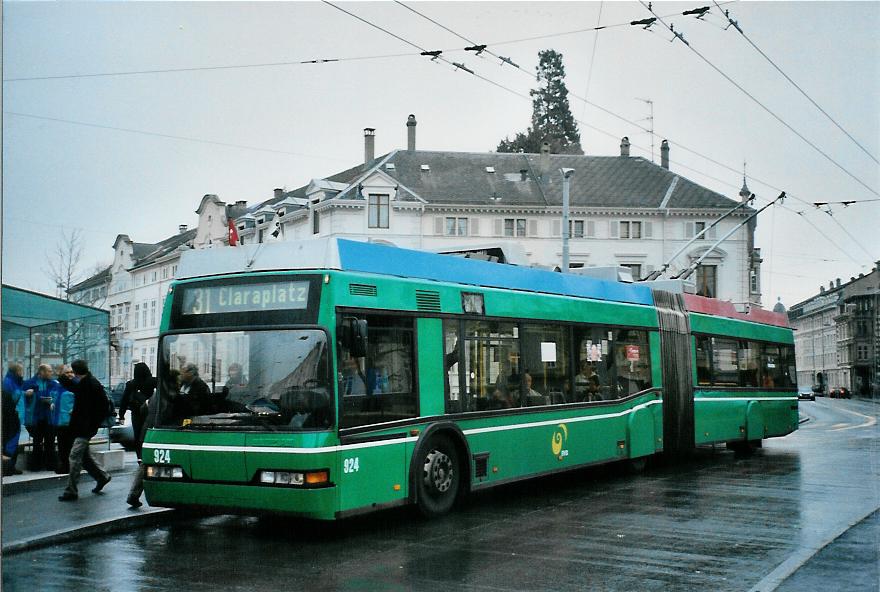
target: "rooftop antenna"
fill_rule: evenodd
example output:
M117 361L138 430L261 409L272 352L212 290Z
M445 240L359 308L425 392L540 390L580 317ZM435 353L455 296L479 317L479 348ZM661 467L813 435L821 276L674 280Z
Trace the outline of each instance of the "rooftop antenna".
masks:
M648 121L649 128L640 128L644 131L650 133L651 145L651 161L654 162L654 117L653 100L648 99L637 98L635 99L644 102L649 106L649 116L639 121Z

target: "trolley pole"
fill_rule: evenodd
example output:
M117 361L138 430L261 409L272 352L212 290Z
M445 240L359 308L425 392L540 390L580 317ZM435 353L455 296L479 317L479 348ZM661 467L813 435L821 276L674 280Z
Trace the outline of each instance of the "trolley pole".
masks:
M569 168L561 168L560 171L563 177L562 232L562 273L569 273L569 241L570 237L569 218L569 192L570 178L576 170Z

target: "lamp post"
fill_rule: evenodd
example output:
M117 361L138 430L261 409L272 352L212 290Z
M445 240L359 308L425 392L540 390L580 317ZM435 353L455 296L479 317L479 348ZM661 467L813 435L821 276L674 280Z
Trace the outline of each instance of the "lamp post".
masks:
M562 230L562 272L566 274L569 270L569 241L570 237L569 218L569 191L570 179L576 170L569 168L560 168L559 170L563 177Z

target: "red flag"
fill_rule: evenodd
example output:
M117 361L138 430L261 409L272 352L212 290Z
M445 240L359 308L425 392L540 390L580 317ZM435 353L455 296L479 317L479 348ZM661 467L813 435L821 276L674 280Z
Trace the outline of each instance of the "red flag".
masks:
M228 242L229 246L235 246L239 243L239 239L237 231L234 220L230 218L228 221Z

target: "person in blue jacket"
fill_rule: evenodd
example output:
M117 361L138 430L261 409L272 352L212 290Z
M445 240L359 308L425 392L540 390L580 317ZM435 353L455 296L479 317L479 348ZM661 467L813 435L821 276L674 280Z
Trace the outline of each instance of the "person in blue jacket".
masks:
M17 416L14 422L12 417L6 417L7 410L4 406L4 425L8 428L4 431L2 446L3 456L8 458L8 474L21 474L20 470L15 469L18 452L18 447L21 431L21 424L24 418L24 399L22 387L23 381L23 369L21 364L11 361L8 365L8 370L2 382L2 390L10 400L6 402L12 404L11 408Z
M74 394L60 385L56 392L55 403L55 408L53 416L53 424L56 430L59 461L55 472L59 474L69 474L69 457L73 442L73 437L69 425L74 403ZM72 380L75 374L69 364L57 367L59 379L64 376Z
M59 383L53 379L53 371L50 365L41 363L35 376L23 383L22 388L25 394L25 425L32 439L33 444L30 469L36 471L45 469L54 471L56 467L55 428L52 422L55 406L56 391L59 387Z

